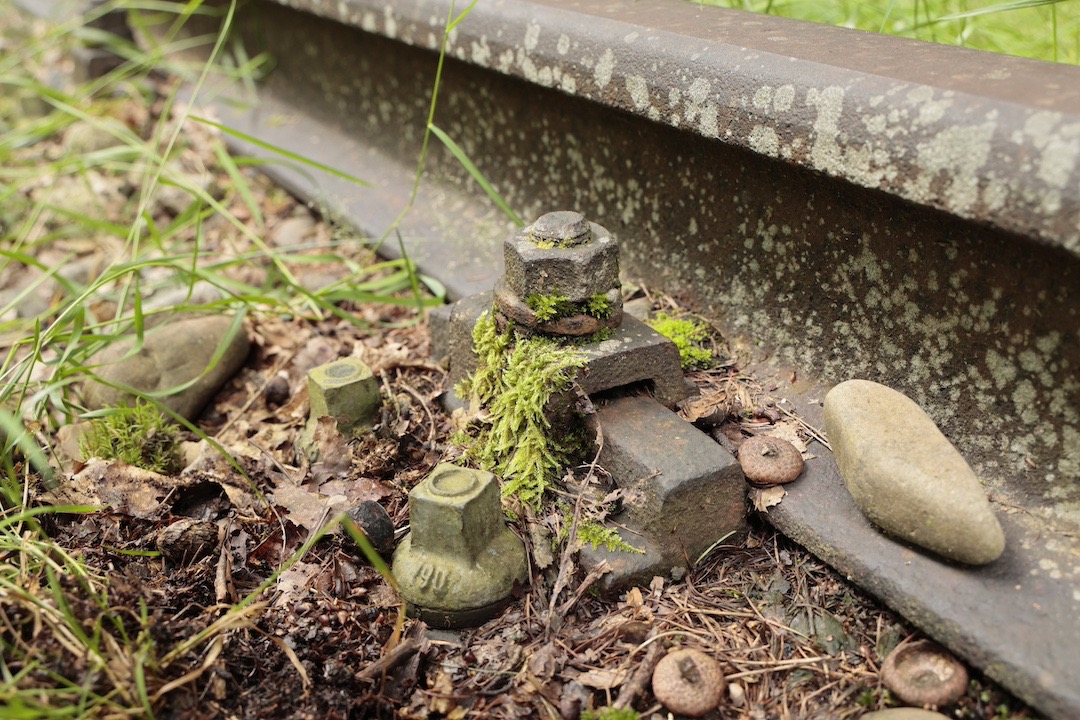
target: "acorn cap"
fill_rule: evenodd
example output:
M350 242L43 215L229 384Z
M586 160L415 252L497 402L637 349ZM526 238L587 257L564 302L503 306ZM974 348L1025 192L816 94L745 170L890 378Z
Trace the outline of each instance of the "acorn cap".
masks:
M657 700L674 713L691 717L699 717L718 707L726 682L717 661L699 650L687 648L668 653L657 664L652 675L652 690Z
M744 474L749 482L760 485L774 485L787 483L796 479L802 472L804 464L801 454L790 442L775 437L761 435L748 438L739 446L738 459Z
M900 643L889 655L881 667L881 679L884 685L903 702L913 706L938 708L952 705L962 697L966 690L968 682L968 674L964 665L941 646L928 640Z

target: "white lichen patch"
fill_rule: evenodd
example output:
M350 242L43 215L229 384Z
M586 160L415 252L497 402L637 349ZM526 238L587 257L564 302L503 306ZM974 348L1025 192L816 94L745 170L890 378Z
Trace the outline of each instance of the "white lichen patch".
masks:
M991 148L991 140L997 128L996 122L988 121L981 124L966 127L954 126L939 131L933 138L918 145L915 164L919 173L906 184L906 190L921 201L928 202L932 200L931 183L940 176L946 182L945 197L947 206L955 212L968 213L979 199L980 171L987 162Z
M650 98L648 85L644 77L637 75L628 75L625 80L625 85L627 90L636 109L641 110L647 109L650 105Z
M541 26L537 23L531 23L527 25L524 37L523 44L524 50L528 53L534 52L538 44L541 31Z
M488 44L486 36L481 36L480 40L471 43L471 56L474 63L486 66L491 57L491 50Z
M615 62L614 50L607 48L597 61L594 70L594 79L597 85L601 89L606 88L610 82L613 73Z
M842 174L845 166L843 153L838 142L839 126L845 94L844 88L834 86L819 90L813 88L807 91L806 102L808 106L816 109L817 115L813 125L814 133L809 155L811 163L815 169L834 174Z
M753 128L748 139L751 148L757 152L774 158L779 156L780 152L780 141L776 131L770 126L758 125Z

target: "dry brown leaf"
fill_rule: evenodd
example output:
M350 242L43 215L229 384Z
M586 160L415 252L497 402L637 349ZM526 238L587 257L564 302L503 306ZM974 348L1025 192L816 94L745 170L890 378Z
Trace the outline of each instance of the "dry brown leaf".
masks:
M775 423L771 429L765 434L774 437L788 441L807 459L807 445L805 440L801 437L798 424L789 420L782 420Z
M277 583L278 594L272 605L276 607L286 607L297 601L302 595L306 594L308 586L321 568L321 564L299 561L279 575Z
M768 508L778 505L786 495L786 490L781 486L773 486L768 488L758 489L756 488L751 491L751 501L755 510L762 512L767 512Z
M55 490L43 494L42 500L51 504L105 506L118 513L144 519L157 517L168 508L162 503L177 491L205 483L219 484L225 491L231 501L241 509L248 510L254 505L254 498L244 490L203 474L185 472L178 477L166 476L119 462L92 459L83 469Z
M731 411L731 398L724 392L713 391L686 400L681 405L684 417L690 422L695 423L700 422L709 426L715 426L724 421Z
M318 418L314 434L314 442L317 449L318 461L311 466L310 475L317 485L329 480L347 475L352 463L347 440L338 430L336 418L325 416Z
M585 686L600 690L608 690L616 688L622 685L626 680L629 674L629 670L620 668L615 669L597 668L583 673L576 678L577 682Z
M447 715L458 706L454 698L454 685L452 679L449 674L440 670L430 689L431 699L429 703L429 709L434 712Z
M272 495L274 504L287 512L290 520L296 525L305 529L309 532L317 531L325 519L335 516L346 509L346 500L344 496L338 495L326 498L318 494L284 481L275 488Z

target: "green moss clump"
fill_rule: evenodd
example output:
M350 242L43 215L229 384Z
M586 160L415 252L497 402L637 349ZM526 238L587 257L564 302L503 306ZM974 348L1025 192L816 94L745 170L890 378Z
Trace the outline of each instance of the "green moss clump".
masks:
M573 313L575 306L568 298L557 291L549 295L535 294L529 295L526 299L526 304L533 310L538 321L545 322L569 315Z
M672 340L679 350L682 368L686 370L708 367L713 362L713 355L711 350L700 346L708 337L709 333L707 325L703 322L682 318L676 318L664 313L658 313L655 318L649 320L648 324L656 331Z
M573 302L566 296L557 291L547 295L535 293L527 297L525 301L529 308L533 311L540 322L546 322L574 315L587 315L602 320L610 318L613 312L612 304L603 293L597 293L584 302Z
M627 552L639 554L646 552L626 542L614 528L607 527L597 520L583 518L579 520L576 535L582 546L587 545L594 549L602 546L610 552ZM569 508L564 508L563 527L567 535L573 522L573 514Z
M631 708L620 708L606 707L596 710L587 710L582 713L581 720L639 720L640 714L635 710Z
M499 333L491 313L485 313L474 328L473 339L479 361L477 371L455 388L460 397L469 397L472 404L486 407L489 412L489 424L482 426L476 434L463 439L467 457L503 479L503 495L516 495L523 502L538 508L545 492L571 461L580 445L579 434L572 432L557 439L551 436L551 427L544 410L552 395L567 389L585 360L580 352L544 338L514 339L511 332Z
M611 317L613 310L611 303L604 293L596 293L586 303L586 314L599 319L607 319Z
M153 405L138 400L134 407L117 407L109 414L91 421L89 430L80 437L80 450L85 458L94 457L119 460L127 464L162 474L169 474L180 470L180 457L178 449L179 434L177 428L168 422Z

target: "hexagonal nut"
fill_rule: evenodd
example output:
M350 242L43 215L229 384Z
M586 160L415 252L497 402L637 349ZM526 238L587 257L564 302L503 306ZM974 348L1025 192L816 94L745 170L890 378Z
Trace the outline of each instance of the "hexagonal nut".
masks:
M604 228L594 223L589 223L592 233L579 244L566 247L541 247L537 245L530 225L504 241L504 257L505 279L509 288L523 300L534 294L547 295L558 293L575 302L583 302L597 294L602 294L620 286L617 242Z
M455 557L472 562L489 546L498 532L505 529L500 500L498 483L493 473L460 467L449 463L442 463L434 468L428 477L409 493L409 506L412 548L421 552Z
M344 358L313 368L308 373L308 386L310 401L310 418L315 419L324 416L331 416L338 419L338 429L343 432L359 427L369 427L374 424L381 402L378 382L368 366L357 358Z

